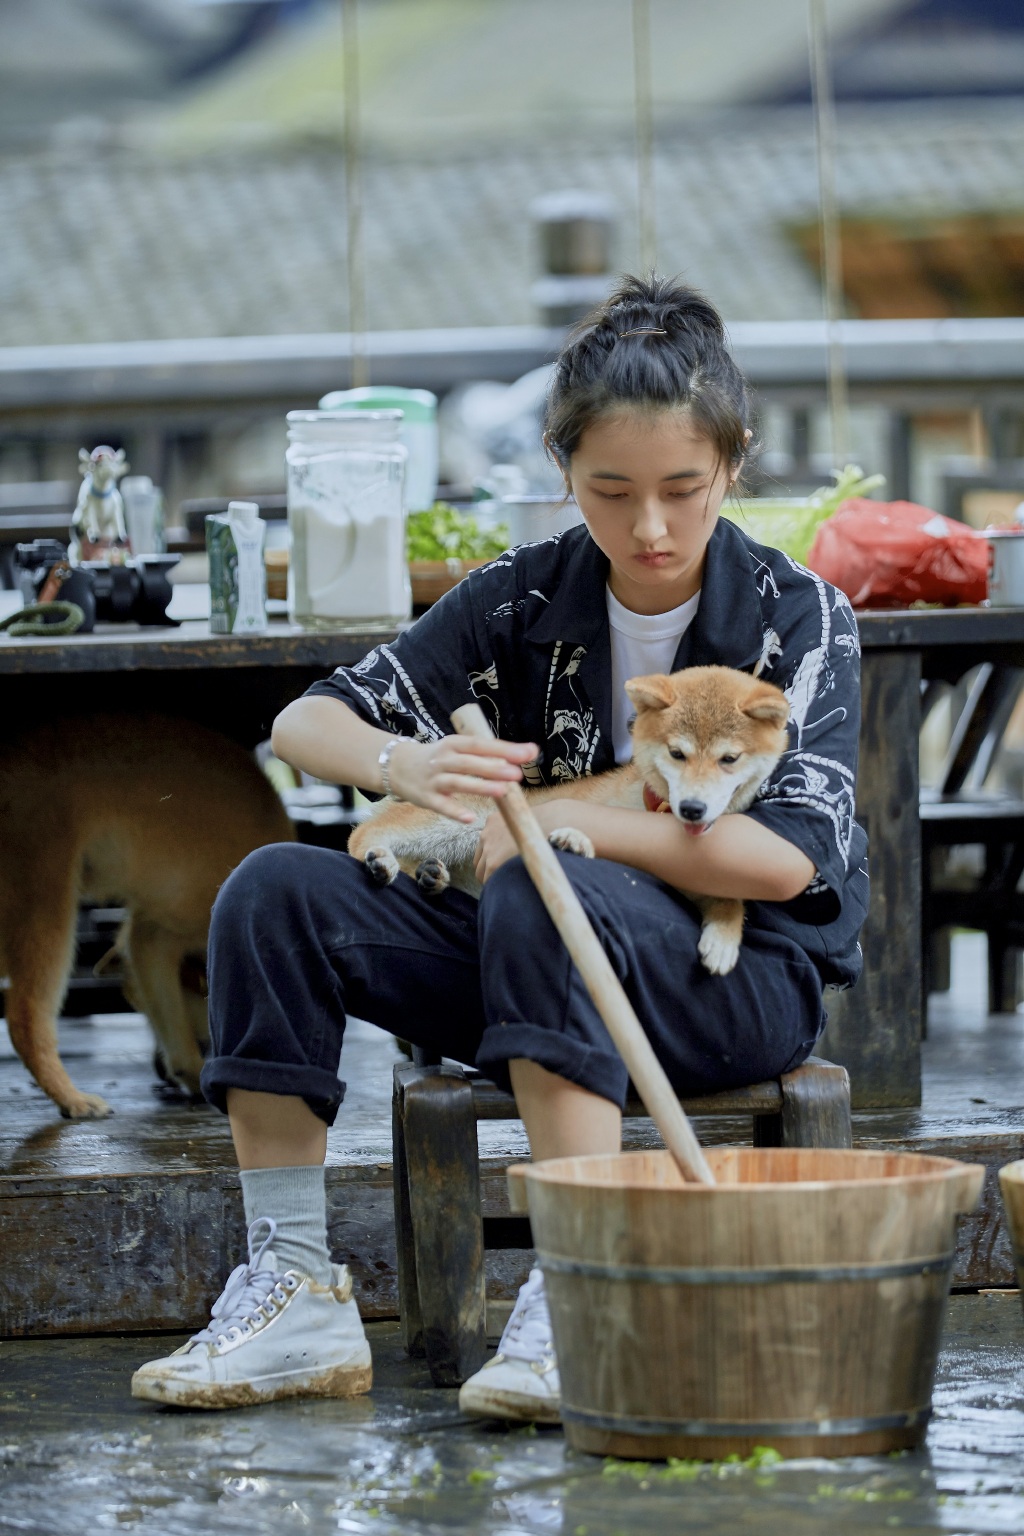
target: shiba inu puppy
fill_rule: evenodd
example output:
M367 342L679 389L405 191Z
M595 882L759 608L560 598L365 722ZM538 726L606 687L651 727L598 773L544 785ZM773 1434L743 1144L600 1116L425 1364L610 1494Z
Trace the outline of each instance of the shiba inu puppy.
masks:
M674 815L690 836L706 835L721 815L746 810L786 749L789 703L781 690L748 674L723 667L693 667L674 674L639 677L628 681L625 688L637 712L633 727L633 761L603 774L524 792L532 804L568 798ZM481 827L497 807L492 799L459 795L458 800L479 812L476 823L466 826L408 804L386 799L352 835L348 852L363 861L377 884L390 884L401 870L412 875L426 895L438 895L451 884L473 895L480 894L472 864ZM738 961L744 913L742 900L692 895L703 919L699 951L703 965L714 974L727 974ZM574 828L562 828L550 833L553 846L593 858L591 839Z
M182 983L186 962L205 955L211 909L221 883L246 854L262 844L294 840L294 831L279 798L250 755L231 741L189 722L156 717L108 715L61 721L31 730L0 747L0 977L7 974L6 1015L12 1043L30 1073L68 1119L100 1118L111 1112L103 1098L78 1091L58 1057L56 1021L74 959L77 906L81 899L127 907L128 915L117 942L126 974L125 989L134 1006L147 1014L156 1036L160 1076L195 1095L208 1033L205 1001L197 990Z

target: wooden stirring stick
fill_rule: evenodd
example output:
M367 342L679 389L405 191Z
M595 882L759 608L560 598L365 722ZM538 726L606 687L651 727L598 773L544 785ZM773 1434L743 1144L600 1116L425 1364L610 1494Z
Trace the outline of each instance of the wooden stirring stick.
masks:
M646 1108L687 1181L714 1184L715 1179L688 1120L565 873L518 785L511 783L497 804L541 899L570 954ZM494 736L479 705L469 704L456 710L451 718L458 734L488 738Z

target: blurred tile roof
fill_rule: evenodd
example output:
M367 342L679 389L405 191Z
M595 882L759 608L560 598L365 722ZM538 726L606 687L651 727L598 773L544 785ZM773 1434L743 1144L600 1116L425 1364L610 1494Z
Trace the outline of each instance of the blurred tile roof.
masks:
M174 159L125 150L89 155L50 151L0 159L0 224L9 236L0 245L0 345L326 331L346 329L344 180L337 147L295 147ZM635 171L631 145L621 144L471 149L447 159L374 156L363 168L370 327L388 329L532 322L529 286L536 272L527 205L540 192L572 187L611 191L622 209L617 265L632 266ZM818 197L809 116L795 107L728 118L660 142L656 154L659 266L701 285L731 319L803 318L820 314L819 285L785 228L814 216ZM1024 207L1024 102L851 109L841 117L837 167L844 213L925 214Z

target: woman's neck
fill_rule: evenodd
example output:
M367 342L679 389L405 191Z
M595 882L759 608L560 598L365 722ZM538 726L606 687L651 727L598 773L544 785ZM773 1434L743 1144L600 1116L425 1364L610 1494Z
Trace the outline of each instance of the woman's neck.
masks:
M701 559L696 566L670 585L664 586L654 586L640 583L627 577L614 566L610 566L608 584L612 594L623 607L636 614L651 616L671 611L685 603L700 591L706 555L702 554Z

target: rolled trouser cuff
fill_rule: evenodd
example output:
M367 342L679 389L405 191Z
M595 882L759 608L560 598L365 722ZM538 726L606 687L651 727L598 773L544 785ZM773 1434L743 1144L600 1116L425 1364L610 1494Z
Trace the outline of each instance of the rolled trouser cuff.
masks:
M260 1061L232 1056L221 1056L208 1059L202 1069L200 1084L206 1100L217 1109L226 1112L227 1091L231 1088L289 1096L301 1097L312 1111L329 1126L333 1124L345 1095L346 1084L335 1074L310 1065Z
M599 1049L559 1032L530 1023L503 1023L485 1028L475 1063L478 1069L506 1091L512 1091L508 1063L515 1058L530 1060L559 1076L622 1107L626 1104L629 1074L617 1053Z

